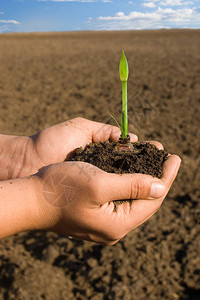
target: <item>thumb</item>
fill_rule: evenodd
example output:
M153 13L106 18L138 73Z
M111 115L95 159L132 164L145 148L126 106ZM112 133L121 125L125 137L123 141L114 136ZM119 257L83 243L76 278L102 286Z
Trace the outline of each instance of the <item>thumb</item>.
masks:
M102 178L101 192L103 203L110 201L116 200L131 199L157 199L162 197L166 195L176 176L179 168L181 160L178 156L174 155L170 155L164 163L163 170L163 175L161 179L155 178L149 175L139 174L124 174L120 175L116 174L103 173L105 174Z
M102 184L98 186L101 187L101 198L104 204L109 201L117 200L142 199L147 199L151 198L156 199L161 197L166 193L166 188L162 181L149 175L139 174L121 174L123 175L115 174L110 174L106 175L107 178L104 177Z

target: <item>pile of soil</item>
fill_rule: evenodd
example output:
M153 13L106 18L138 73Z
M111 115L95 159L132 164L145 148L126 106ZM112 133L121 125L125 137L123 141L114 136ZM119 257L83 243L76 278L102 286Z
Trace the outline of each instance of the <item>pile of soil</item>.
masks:
M105 141L107 142L92 143L87 146L86 149L80 148L76 149L75 155L70 159L73 161L83 161L92 164L109 173L123 174L128 173L139 173L152 175L153 177L162 178L162 164L166 159L168 154L165 151L157 149L155 145L148 143L141 142L131 143L129 146L113 142ZM129 147L125 150L122 149L125 147ZM132 145L131 149L130 145Z
M200 175L200 150L199 146L200 134L200 30L165 30L151 31L108 32L87 32L32 34L0 34L0 130L1 134L31 135L48 126L79 116L105 123L113 122L108 116L109 112L119 118L121 111L121 84L119 79L118 68L122 44L128 59L130 74L128 84L129 130L138 135L141 141L156 140L161 141L167 152L181 155L182 165L178 176L159 211L145 223L131 232L114 246L103 246L84 241L79 241L50 232L35 231L22 233L0 240L0 299L31 300L64 300L122 300L195 300L199 299L200 289L199 279L200 193L199 189Z

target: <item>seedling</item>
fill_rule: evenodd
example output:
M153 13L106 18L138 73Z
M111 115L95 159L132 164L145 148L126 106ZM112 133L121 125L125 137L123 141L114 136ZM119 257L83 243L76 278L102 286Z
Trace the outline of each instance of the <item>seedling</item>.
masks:
M121 135L117 146L117 150L131 151L133 150L133 146L130 142L130 138L128 134L128 122L127 103L127 82L129 73L128 64L124 51L122 51L122 54L120 62L119 69L120 79L122 83L122 106L121 123L121 127L113 116L111 116L116 122L121 131Z
M122 83L122 106L121 125L121 135L123 139L126 139L128 134L128 122L127 103L127 82L129 73L128 64L124 51L122 51L122 54L119 67L120 79Z

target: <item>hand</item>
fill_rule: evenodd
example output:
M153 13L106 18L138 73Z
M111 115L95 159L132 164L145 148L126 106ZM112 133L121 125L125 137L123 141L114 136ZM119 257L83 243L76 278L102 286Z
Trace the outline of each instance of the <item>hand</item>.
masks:
M31 138L33 142L33 155L37 169L54 163L63 162L66 158L70 158L75 150L79 147L85 148L85 146L92 142L107 141L105 140L114 141L118 141L121 132L118 127L107 124L92 121L82 118L78 117L73 119L45 129L33 136ZM138 138L135 134L130 134L131 140L132 142L136 142Z
M102 244L111 245L116 243L130 231L144 222L149 218L159 209L173 182L177 174L180 164L180 158L175 155L170 155L164 164L163 175L161 179L154 178L149 175L137 174L110 174L96 167L84 162L65 162L48 166L32 177L35 183L37 190L37 215L34 211L35 224L34 229L45 229L77 238L97 242ZM131 205L126 202L118 206L117 212L113 212L114 208L113 200L121 200L123 199L135 199ZM88 141L85 135L85 144Z
M55 163L62 162L67 158L80 146L85 147L88 143L108 140L116 142L120 135L120 131L118 127L106 124L91 121L81 118L76 118L48 128L30 137L24 137L0 135L0 180L12 179L31 175L35 173L44 166ZM130 134L132 142L137 141L137 136Z
M73 119L50 127L30 137L25 137L0 135L0 180L3 180L28 176L37 172L43 167L54 163L63 162L67 158L80 146L85 147L88 143L108 140L113 141L117 141L120 135L120 131L118 127L106 124L95 122L81 118L75 118ZM133 142L137 141L137 136L133 134L130 134L131 140Z

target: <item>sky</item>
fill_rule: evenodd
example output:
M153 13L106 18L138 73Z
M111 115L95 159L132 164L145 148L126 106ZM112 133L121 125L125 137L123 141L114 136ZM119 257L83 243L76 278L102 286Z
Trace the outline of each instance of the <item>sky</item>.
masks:
M152 29L175 28L200 28L200 0L134 0L131 1L127 0L0 0L0 33L11 32L30 32L53 31L69 31L92 30L133 30Z

